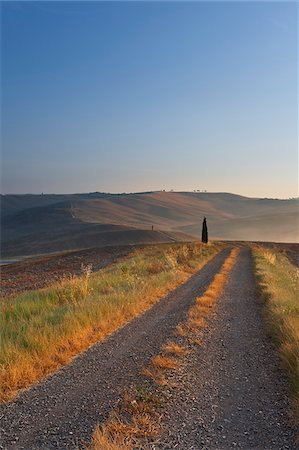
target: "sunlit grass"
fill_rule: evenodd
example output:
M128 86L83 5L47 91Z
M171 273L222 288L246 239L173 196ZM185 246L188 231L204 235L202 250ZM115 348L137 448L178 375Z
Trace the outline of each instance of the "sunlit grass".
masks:
M260 246L255 246L253 250L258 283L262 294L265 300L265 316L269 330L279 350L280 355L289 378L290 384L294 399L295 411L295 417L299 424L299 300L298 291L299 269L292 264L285 255L277 251L266 249Z
M159 369L174 369L178 367L179 365L178 361L175 358L163 355L158 355L153 358L152 357L152 362L153 366Z
M24 293L12 300L2 300L0 304L0 328L1 332L0 349L0 399L4 401L10 399L21 389L52 372L62 365L68 363L72 357L92 344L103 339L132 318L150 307L169 291L185 281L188 277L202 266L218 250L215 245L204 246L192 243L154 246L137 251L131 256L98 272L92 273L87 267L82 276L66 279L48 288Z
M163 346L162 350L166 353L168 353L177 356L182 356L186 354L188 352L187 349L182 346L182 345L175 342L168 342L167 344Z
M231 250L230 254L225 260L221 268L219 273L215 275L212 281L202 296L198 297L187 313L187 320L178 324L175 330L175 335L181 339L185 338L191 343L201 344L197 336L207 325L206 319L218 298L223 292L229 278L229 274L235 263L239 252L238 247ZM182 345L175 342L169 342L162 347L163 353L152 358L148 367L143 370L144 375L152 379L159 385L164 386L169 383L165 375L165 370L171 369L175 369L180 366L179 357L187 353L186 349Z
M184 324L179 324L176 330L178 335L183 336L188 336L190 333L202 330L206 327L206 321L204 317L207 316L217 300L223 292L228 281L230 272L234 265L239 253L239 248L233 248L230 254L224 262L219 273L215 275L212 281L202 296L198 297L194 305L188 310L188 319Z
M160 403L158 398L152 394L147 392L145 387L134 392L126 392L122 400L116 409L112 411L109 418L105 424L97 426L93 432L91 444L88 450L131 450L144 447L140 447L139 442L145 443L154 438L159 434L160 423L160 418L156 411Z

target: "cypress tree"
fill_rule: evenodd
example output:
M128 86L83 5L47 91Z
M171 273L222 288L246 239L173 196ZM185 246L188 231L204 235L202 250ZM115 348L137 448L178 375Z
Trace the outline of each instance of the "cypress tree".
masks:
M206 219L205 216L203 221L202 228L202 242L204 243L208 243L208 231L207 226Z

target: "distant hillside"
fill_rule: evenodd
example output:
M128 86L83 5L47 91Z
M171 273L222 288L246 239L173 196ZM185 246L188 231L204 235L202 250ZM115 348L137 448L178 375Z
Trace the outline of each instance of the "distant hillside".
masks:
M251 240L286 242L298 242L298 200L284 200L251 198L225 193L150 192L134 194L106 194L100 193L65 195L1 195L2 255L7 256L25 255L78 248L128 243L156 242L179 239L188 239L188 234L200 238L202 218L207 217L210 239Z
M69 202L73 201L96 198L101 198L106 196L109 194L99 193L91 193L87 194L56 194L36 195L32 194L16 195L1 195L1 212L2 216L6 216L28 209L32 208L52 205L67 201Z

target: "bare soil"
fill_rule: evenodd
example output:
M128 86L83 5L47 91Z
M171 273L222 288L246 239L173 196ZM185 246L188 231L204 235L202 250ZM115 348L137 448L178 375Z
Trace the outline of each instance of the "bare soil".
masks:
M142 246L110 246L112 247L86 249L39 257L26 259L12 264L5 265L1 267L1 279L0 296L5 297L15 295L28 290L43 288L71 275L77 275L82 273L82 266L92 265L92 270L96 271L127 255L135 249Z

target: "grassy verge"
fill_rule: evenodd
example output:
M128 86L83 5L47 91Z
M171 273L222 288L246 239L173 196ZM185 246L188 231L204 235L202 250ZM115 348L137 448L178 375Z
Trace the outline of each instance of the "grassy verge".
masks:
M72 277L48 288L21 294L13 300L0 302L0 400L6 401L14 397L20 389L25 388L70 361L72 357L92 344L103 339L132 318L150 307L169 291L182 283L220 249L215 245L202 246L201 244L191 243L185 244L161 245L138 250L132 256L93 274L88 266L81 277Z
M298 291L299 269L292 265L286 256L280 252L273 250L266 249L261 246L254 246L253 251L258 284L265 302L265 317L268 329L276 344L288 376L294 401L295 420L299 424L299 306Z
M106 423L97 426L93 432L91 444L87 450L132 450L136 448L154 448L155 440L159 439L161 428L161 421L163 414L163 406L168 400L162 387L178 387L169 380L168 374L184 364L183 357L193 350L192 344L199 344L198 336L206 324L205 319L211 312L217 300L224 290L229 277L229 274L235 263L239 252L238 248L234 248L223 264L219 273L214 278L204 294L196 299L195 304L189 309L187 320L183 323L178 325L176 336L162 347L162 353L152 358L150 365L143 370L143 375L152 381L157 390L149 389L149 385L141 386L130 398L126 392L124 398L117 408L112 411Z

